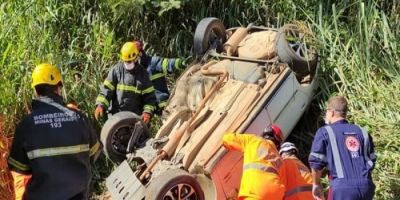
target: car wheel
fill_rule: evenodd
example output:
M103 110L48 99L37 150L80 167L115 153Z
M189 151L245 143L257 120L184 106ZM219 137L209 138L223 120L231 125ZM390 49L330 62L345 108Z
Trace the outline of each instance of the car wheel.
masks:
M292 70L297 74L303 76L314 72L317 64L317 54L313 45L306 41L307 37L304 36L306 35L298 26L291 24L287 24L278 30L277 53L280 61L288 63Z
M204 193L200 185L196 179L185 171L180 169L173 169L175 170L170 170L163 173L152 180L146 191L146 200L204 200Z
M141 123L136 123L141 121L141 117L132 112L123 111L115 114L108 119L102 128L100 137L104 147L104 152L109 159L116 163L119 163L126 159L127 149L129 141L135 129L135 136L131 142L132 144L136 144L146 139L149 133L147 127Z
M194 38L194 53L197 55L203 55L209 48L214 46L216 47L218 52L221 52L223 48L223 43L225 43L226 39L226 35L225 28L223 24L218 18L214 18L210 17L211 18L205 18L200 21L196 28Z

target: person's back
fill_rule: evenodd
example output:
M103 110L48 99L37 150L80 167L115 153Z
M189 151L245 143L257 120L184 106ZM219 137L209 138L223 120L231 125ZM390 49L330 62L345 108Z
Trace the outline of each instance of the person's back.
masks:
M374 165L367 154L369 146L365 141L367 137L371 139L367 134L365 138L362 130L358 125L350 124L345 120L341 120L332 124L322 127L317 132L316 137L317 141L321 138L331 141L335 140L335 144L329 143L326 153L327 167L330 173L329 172L331 191L330 193L333 199L344 199L344 193L347 199L368 199L372 197L370 190L375 187L372 181L371 172ZM315 157L310 156L310 165L317 169L320 165L315 162ZM316 152L320 148L318 145L314 145L311 152ZM364 194L371 194L361 198L358 197ZM353 190L358 190L362 193L354 193ZM332 147L338 150L336 154L332 148ZM335 162L335 159L340 160L339 162ZM351 197L353 193L355 197ZM328 131L333 133L331 135Z
M243 158L243 171L239 193L239 199L253 200L281 200L285 189L283 184L282 184L280 175L282 162L280 158L274 142L254 135L246 134L238 134L230 133L223 136L223 143L226 148L230 150L235 150L242 151L244 155Z
M283 182L285 186L286 190L284 200L306 200L313 199L311 191L312 189L312 176L310 170L298 159L296 155L297 155L298 151L294 144L289 142L285 142L285 143L281 145L281 148L279 152L283 160L282 167L285 170L286 178Z
M36 199L40 200L51 199L86 199L87 197L90 179L90 165L96 158L101 150L101 145L97 139L97 136L90 124L86 116L78 111L70 109L64 106L61 95L62 80L58 70L54 66L47 64L42 64L37 67L33 73L33 81L32 85L35 89L37 98L32 101L32 112L23 119L17 126L10 154L8 161L10 169L18 174L31 175L24 191L23 199ZM24 190L19 187L19 191Z
M334 123L330 125L322 127L318 132L324 134L329 138L327 130L328 126L333 131L343 167L343 176L337 173L336 168L334 162L328 162L328 170L334 172L330 174L332 180L343 178L348 179L371 179L371 172L373 165L372 160L369 164L364 155L365 145L365 139L363 135L363 131L359 126L352 124L348 123L345 119ZM333 160L334 155L332 151L327 153L328 159ZM369 137L368 135L365 136Z
M25 197L28 199L69 199L76 195L82 199L87 195L88 184L90 180L90 160L89 162L90 151L89 144L91 140L87 132L88 128L83 115L77 113L64 107L55 98L41 97L32 101L32 106L33 112L23 120L18 128L17 132L22 133L24 143L23 145L27 153L31 173L33 177L27 186Z
M344 200L373 199L375 186L372 180L371 173L374 167L374 163L376 158L374 152L374 147L372 139L366 131L357 125L351 124L346 120L347 102L344 98L340 97L332 97L329 101L326 116L327 125L318 129L313 142L309 159L310 166L313 171L314 183L317 187L322 173L321 170L325 167L329 169L330 185L329 199ZM315 194L322 193L317 189Z

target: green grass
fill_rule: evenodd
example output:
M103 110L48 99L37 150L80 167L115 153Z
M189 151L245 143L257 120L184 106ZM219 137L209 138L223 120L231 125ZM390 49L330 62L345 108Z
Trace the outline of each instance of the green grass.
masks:
M123 42L133 39L142 39L149 53L173 57L190 55L194 30L198 21L204 17L213 16L222 19L227 27L251 23L279 27L285 23L300 22L311 28L315 33L321 58L320 79L320 89L310 110L303 118L290 139L302 147L304 159L307 155L315 130L319 126L321 111L327 98L335 93L348 97L351 107L350 120L368 128L374 139L378 156L378 162L373 175L377 186L376 199L400 199L400 193L400 141L400 102L400 77L400 5L397 1L373 0L300 0L296 1L288 0L271 1L261 0L204 0L159 1L141 0L76 0L60 1L56 0L38 1L31 0L21 1L4 0L0 5L0 109L6 120L5 132L1 133L12 136L16 123L29 112L32 93L30 86L30 75L34 66L42 62L50 62L60 67L64 76L66 101L77 101L79 105L91 118L98 87L110 66L118 60L118 51ZM94 180L99 184L108 174L113 165L103 158L96 165ZM81 79L74 78L77 73L81 74ZM101 185L96 184L97 191L101 189ZM94 123L98 129L100 124Z

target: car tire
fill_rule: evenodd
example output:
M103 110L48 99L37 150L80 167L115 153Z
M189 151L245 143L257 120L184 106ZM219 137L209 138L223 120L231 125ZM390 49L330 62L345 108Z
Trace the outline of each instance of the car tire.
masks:
M103 145L103 149L105 154L109 159L115 163L120 163L126 159L126 149L130 138L132 134L133 127L134 127L136 122L141 121L141 117L132 112L125 111L114 114L106 121L101 131L100 138ZM141 135L144 136L137 139L138 140L148 136L148 130L146 126L142 126ZM139 141L134 141L135 144Z
M221 52L223 50L223 46L222 46L226 41L226 31L224 26L222 22L217 18L209 17L210 18L205 18L200 21L196 28L194 38L194 51L195 55L201 56L202 55L207 51L214 42L217 42L217 52Z
M291 24L287 24L278 30L277 51L278 57L281 62L288 63L291 68L297 75L304 76L314 72L316 68L317 64L317 55L313 48L307 48L307 44L302 41L292 41L288 40L288 34L290 34L289 37L293 38L297 37L301 37L299 33L301 33L296 25Z
M145 200L170 200L174 199L197 200L205 200L204 193L200 185L196 179L187 172L183 170L179 169L174 169L165 172L154 178L149 185L146 191ZM181 194L180 198L178 194Z

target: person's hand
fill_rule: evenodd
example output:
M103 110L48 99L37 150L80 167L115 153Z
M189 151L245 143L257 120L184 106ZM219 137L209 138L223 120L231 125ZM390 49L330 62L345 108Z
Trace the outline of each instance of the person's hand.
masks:
M135 40L132 42L134 42L137 47L137 48L139 52L143 51L143 42L139 40Z
M104 109L103 106L99 105L98 105L95 110L94 115L96 120L99 120L102 116L103 118L104 113Z
M80 110L78 106L75 102L70 102L72 103L69 103L65 106L68 107L68 108L76 111L80 111Z
M312 191L312 193L314 200L323 200L323 190L321 185L319 184L313 184Z
M143 112L141 116L142 120L145 124L149 124L151 118L151 114L147 113L148 112Z

